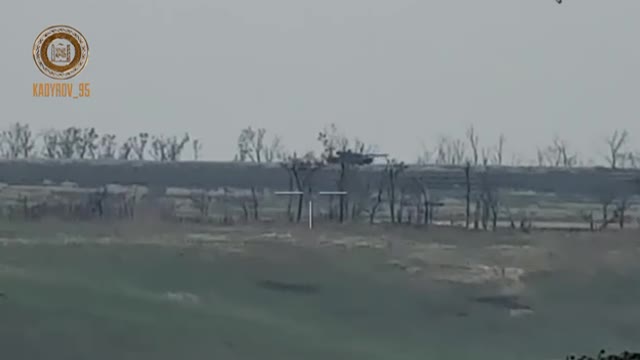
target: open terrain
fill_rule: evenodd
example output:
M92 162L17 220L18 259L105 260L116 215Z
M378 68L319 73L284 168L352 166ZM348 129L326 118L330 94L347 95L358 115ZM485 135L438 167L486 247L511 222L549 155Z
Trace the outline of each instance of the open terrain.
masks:
M0 350L2 358L21 359L425 359L559 359L572 352L593 354L602 347L611 351L633 350L640 341L640 273L638 234L636 230L591 233L547 232L474 232L460 229L320 224L314 231L290 225L258 225L229 227L165 223L89 222L68 223L55 221L15 222L0 223Z

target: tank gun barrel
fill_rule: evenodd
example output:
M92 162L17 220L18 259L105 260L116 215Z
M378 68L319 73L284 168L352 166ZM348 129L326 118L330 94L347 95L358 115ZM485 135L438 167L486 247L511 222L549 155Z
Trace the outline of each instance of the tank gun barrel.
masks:
M366 154L366 156L373 157L387 157L390 155L386 154Z

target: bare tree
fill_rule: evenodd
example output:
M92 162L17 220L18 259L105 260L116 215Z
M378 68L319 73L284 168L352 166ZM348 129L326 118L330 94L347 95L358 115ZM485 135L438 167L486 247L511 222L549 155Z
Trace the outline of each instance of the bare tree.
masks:
M482 204L482 214L481 218L483 227L486 231L489 218L491 217L493 230L497 230L497 224L500 204L498 190L494 185L489 172L489 168L485 168L481 175L481 190L479 199Z
M537 153L537 158L538 166L545 167L543 166L552 167L560 167L562 164L562 158L560 153L559 153L557 148L552 145L542 148L538 148Z
M323 150L321 157L324 162L335 156L336 151L347 151L349 146L349 140L344 134L340 133L336 125L332 123L319 132L317 139L321 142Z
M141 132L136 136L129 138L129 141L131 149L136 156L138 160L144 160L145 150L148 144L149 140L149 134L145 132Z
M617 193L619 189L615 189L602 185L604 186L598 189L596 195L601 207L602 222L599 228L601 230L607 228L609 224L615 223L617 221L616 214L615 210L613 216L609 217L609 209L611 205L613 205Z
M238 160L241 161L262 162L262 156L264 148L264 137L267 131L263 128L255 129L249 126L248 128L242 129L237 141L238 147Z
M609 224L616 222L615 216L614 216L610 218L608 213L609 207L612 203L614 199L602 198L601 197L602 215L602 223L600 226L600 230L607 228Z
M418 156L416 163L419 165L424 165L431 164L433 160L434 155L433 151L431 151L423 142L421 152Z
M100 137L97 147L98 148L97 153L98 158L103 159L114 159L116 155L117 146L116 139L116 135L112 134L105 134Z
M59 133L58 142L57 157L63 159L72 159L76 153L76 149L78 148L78 143L81 137L81 129L74 127L70 127L63 130Z
M280 137L276 136L273 138L271 144L267 145L265 141L266 130L262 128L254 129L250 126L241 131L237 141L238 152L235 158L236 161L247 161L259 163L265 162L270 163L277 160L284 160L286 156L284 150ZM254 184L251 188L251 197L250 201L253 215L253 219L257 221L259 218L259 198L257 192L257 188ZM290 171L290 190L292 190L294 177L293 174L297 174L297 168L283 166ZM289 197L288 211L288 215L291 219L291 213L292 199ZM249 208L245 205L246 211L248 216Z
M137 160L144 160L145 156L145 151L148 144L149 138L149 134L145 132L142 132L137 135L129 137L126 141L123 142L118 151L118 158L122 160L131 160L134 158ZM109 143L109 139L105 139L106 142ZM115 151L114 156L115 158Z
M491 153L491 149L485 147L481 149L482 162L482 166L486 167L486 166L490 165Z
M79 130L75 143L75 152L80 160L86 157L95 158L97 147L98 149L98 144L96 143L99 137L97 133L94 128L87 128Z
M280 164L286 170L289 175L292 186L295 185L297 191L312 193L312 180L315 173L324 166L324 162L323 161L316 159L313 153L308 153L300 159L295 153L287 158L288 159ZM298 198L296 221L301 222L304 200L304 195L300 195Z
M406 187L402 184L401 183L399 190L399 204L396 217L396 221L399 225L403 223L404 216L404 212L405 208L408 204L408 200L406 195Z
M504 134L500 134L495 150L495 163L499 166L503 165L504 147L506 140L506 136L505 138Z
M251 197L253 213L253 219L256 221L260 220L259 219L259 203L257 189L255 186L251 186Z
M625 165L628 161L629 166L632 168L636 169L640 167L640 153L635 153L631 151L630 151L625 154L624 153Z
M201 220L208 220L210 211L211 205L214 199L214 197L211 192L205 189L195 192L190 193L190 199L195 208L198 210L201 218Z
M420 197L422 201L423 213L423 221L424 225L428 225L430 221L431 197L429 189L426 180L420 177L414 177L413 180L417 186L421 196Z
M513 166L521 166L525 163L524 159L522 155L517 153L513 153L511 156L510 165Z
M366 176L367 183L365 192L369 198L369 206L366 211L368 214L370 224L374 223L379 208L383 201L383 196L385 188L386 173L376 173L375 176Z
M186 144L190 141L190 136L186 133L180 138L176 137L178 136L173 136L167 139L168 143L168 161L179 161L182 153Z
M122 160L130 160L134 150L134 147L133 138L128 138L121 146L118 152L118 158Z
M618 163L623 155L623 147L625 146L628 139L628 134L627 130L615 130L611 136L605 140L608 146L608 154L606 158L612 170L618 168Z
M466 134L472 151L473 161L473 165L476 166L478 165L479 157L479 137L472 124L467 130Z
M464 170L465 174L465 183L466 187L465 202L465 228L469 229L470 223L471 189L471 163L467 162Z
M397 185L399 176L406 170L408 166L403 163L405 162L399 162L394 159L388 159L385 169L387 176L387 189L388 199L389 205L390 217L392 223L396 223L396 218L395 207L397 200Z
M617 218L620 229L624 229L626 217L626 212L631 206L630 197L625 196L621 196L621 197L614 201L615 210L614 212L615 218Z
M578 157L576 153L569 150L568 142L556 136L553 139L551 144L545 148L537 148L537 162L538 166L559 167L563 167L568 168L576 166L578 163Z
M156 136L152 137L150 154L155 161L179 161L184 148L190 139L189 134L185 134L180 138L173 136L166 138L163 136Z
M263 152L265 148L264 139L264 137L266 133L266 129L262 128L257 130L256 135L254 139L254 142L253 151L255 155L255 159L254 161L259 163L263 160L262 158Z
M150 156L156 161L168 161L168 152L167 148L168 144L167 140L163 137L156 137L154 136L151 141Z
M265 137L267 132L264 128L253 129L252 127L246 127L248 128L242 129L237 141L238 152L236 156L236 161L246 161L259 163L285 160L286 155L282 143L281 138L277 136L273 137L269 145Z
M448 138L444 136L441 136L438 140L438 142L436 146L436 154L435 163L439 165L444 165L448 164L449 158L450 157L448 151Z
M593 210L581 210L579 214L581 218L589 224L590 230L590 231L594 231L595 229L595 220Z
M60 135L58 131L52 129L46 131L43 135L43 141L44 145L43 150L43 155L49 159L53 159L57 158L58 152L58 146Z
M550 149L551 153L554 154L556 166L560 166L568 168L576 165L577 161L577 154L569 152L567 142L564 140L562 140L556 136L554 137L552 146Z
M537 153L536 151L537 157L537 166L540 167L544 167L546 163L547 160L546 149L537 148Z
M461 165L464 161L466 157L466 147L465 142L459 139L453 139L446 136L441 136L438 140L436 148L436 164L443 165Z
M18 158L28 158L31 156L35 146L35 139L31 130L28 124L23 124L16 122L10 126L8 130L4 130L1 134L0 139L0 148L4 157L15 159Z
M459 139L452 140L451 147L452 160L451 163L453 165L460 165L464 163L466 155L466 147L464 141Z
M321 159L324 163L339 165L339 177L337 183L338 191L346 191L351 187L359 166L364 165L373 161L373 157L369 152L375 150L374 146L368 145L360 139L356 138L352 141L340 132L335 124L332 124L318 133L317 139L321 144L323 148ZM351 189L348 194L339 198L339 219L342 223L348 215L349 211L349 205L352 195L358 191ZM357 212L352 210L352 215ZM353 205L357 208L357 203Z
M286 156L285 150L283 145L282 140L279 136L274 136L271 141L270 145L265 148L263 157L266 163L270 163L275 161L279 161L283 160Z
M200 140L199 139L195 139L192 141L193 157L195 161L198 161L199 160L201 151L202 151L202 144Z

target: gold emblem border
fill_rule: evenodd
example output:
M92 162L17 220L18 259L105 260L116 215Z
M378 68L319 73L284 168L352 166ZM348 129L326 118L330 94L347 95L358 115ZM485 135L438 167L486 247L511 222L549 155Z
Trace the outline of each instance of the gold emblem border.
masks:
M36 38L33 48L33 57L37 68L45 75L50 78L58 80L64 80L72 78L78 75L84 68L88 62L89 54L89 47L85 37L76 29L67 25L53 25L44 29ZM73 44L75 51L74 58L70 64L65 67L60 67L51 63L47 58L45 63L46 54L42 52L44 43L48 44L55 38L64 38L68 40Z

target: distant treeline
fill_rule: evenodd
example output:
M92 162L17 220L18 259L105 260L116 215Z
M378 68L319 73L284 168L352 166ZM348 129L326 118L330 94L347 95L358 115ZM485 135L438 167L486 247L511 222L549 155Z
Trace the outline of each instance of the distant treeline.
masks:
M621 167L636 167L635 157L626 149L628 132L615 132L608 141L610 152L608 168L578 167L577 155L571 153L565 143L556 139L554 145L539 151L539 163L534 166L505 166L505 136L500 136L497 146L482 148L473 126L467 131L467 140L442 137L432 152L425 151L416 164L408 165L386 154L379 154L376 147L343 135L334 124L325 128L316 136L322 151L318 155L311 150L300 154L286 150L278 136L267 138L265 129L244 128L239 135L234 162L179 161L188 145L193 147L194 160L198 160L202 144L187 134L180 136L164 136L141 133L118 142L114 134L98 134L95 129L70 127L62 130L48 130L36 137L28 125L17 123L2 132L0 146L4 160L0 162L0 182L12 185L37 185L69 181L87 187L99 189L108 184L141 185L156 193L174 187L203 190L203 198L196 200L205 217L212 201L207 194L222 189L226 194L230 188L249 190L252 206L243 205L246 214L251 207L257 214L260 193L270 190L295 191L301 195L288 198L287 211L293 221L301 221L306 199L318 191L337 190L347 195L330 198L333 218L341 222L360 217L365 213L371 223L383 208L392 224L421 219L424 224L430 223L435 208L444 205L443 198L465 199L465 227L496 227L500 214L511 213L506 192L515 190L551 193L561 196L580 196L589 198L602 206L602 227L619 220L621 228L627 212L640 188L640 171ZM94 204L94 198L103 199L106 193L97 191L85 203ZM520 220L520 226L525 227L530 218L525 213ZM585 214L594 229L594 214ZM383 164L372 164L374 158L384 158ZM509 216L513 228L517 222L513 216Z
M190 160L202 160L203 141L191 137L188 133L168 136L143 132L119 139L115 134L109 133L100 134L95 128L70 127L62 129L49 129L36 134L29 125L17 122L0 131L0 157L7 159L26 159L33 158L56 159L108 159L164 161L177 161L185 159L185 150L190 149ZM416 157L416 164L464 166L468 163L473 166L529 166L569 168L601 165L614 169L640 167L640 152L632 148L628 130L615 130L602 141L608 152L601 160L581 158L570 146L568 142L557 136L552 139L548 145L536 147L536 159L526 159L508 152L507 139L501 133L496 144L483 144L474 126L469 126L463 136L439 136L433 146L424 146ZM282 162L294 159L325 161L339 152L349 152L364 155L373 153L379 150L377 146L367 143L356 137L352 138L341 132L334 123L318 132L317 140L322 152L318 154L311 150L298 151L287 149L278 135L268 136L266 128L243 128L238 136L234 161L259 163ZM393 163L393 155L385 157Z
M129 137L119 143L114 134L100 134L93 128L70 127L58 130L54 129L47 130L38 135L34 134L32 130L28 124L14 123L7 129L2 131L0 139L0 154L3 158L14 159L42 158L49 159L103 159L140 160L175 161L179 160L187 144L191 141L197 156L197 150L202 147L197 139L192 141L188 134L167 137L159 135L151 135L145 132Z

